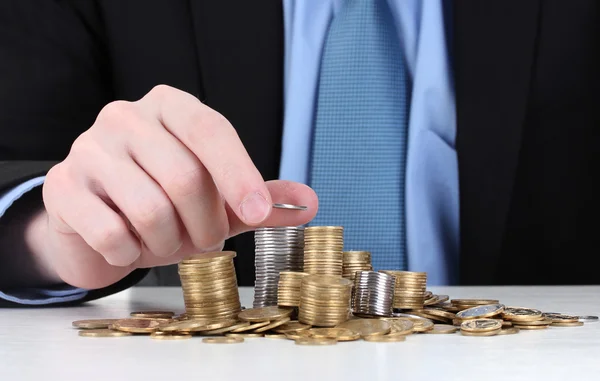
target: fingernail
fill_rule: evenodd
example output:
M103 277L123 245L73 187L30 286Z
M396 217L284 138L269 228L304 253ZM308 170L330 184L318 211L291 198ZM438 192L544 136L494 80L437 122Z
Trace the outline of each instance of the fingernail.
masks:
M262 222L266 218L270 211L270 206L265 198L259 193L253 193L246 197L242 203L240 207L241 213L246 223L255 224Z

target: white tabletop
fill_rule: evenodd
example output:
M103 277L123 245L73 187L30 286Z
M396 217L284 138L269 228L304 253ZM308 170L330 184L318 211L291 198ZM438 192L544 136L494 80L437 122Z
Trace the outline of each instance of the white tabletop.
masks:
M164 309L183 313L181 288L145 288L139 287L90 303L82 307L39 309L0 309L0 380L171 380L176 379L211 380L370 380L458 380L473 379L485 381L540 380L596 380L600 378L600 323L587 323L582 327L566 328L552 327L545 330L522 331L518 334L492 337L466 337L459 334L445 335L415 334L398 343L345 342L332 346L298 346L292 341L260 338L247 340L241 344L220 345L203 343L200 337L177 341L157 341L146 336L114 338L86 338L77 336L77 330L71 327L72 321L82 319L127 317L131 311ZM600 287L429 287L436 294L447 294L454 298L496 298L506 305L531 307L550 312L600 315ZM250 307L252 303L252 290L241 288L242 305Z

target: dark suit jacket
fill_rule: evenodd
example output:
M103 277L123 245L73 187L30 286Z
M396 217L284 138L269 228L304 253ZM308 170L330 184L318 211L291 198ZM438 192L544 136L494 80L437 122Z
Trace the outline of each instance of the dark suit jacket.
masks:
M600 4L594 0L493 0L456 0L452 15L451 41L457 105L457 148L460 174L461 252L460 279L461 284L597 284L600 277L589 263L599 246L600 142ZM0 161L0 190L44 172L54 163L65 158L74 139L92 125L102 106L115 99L137 100L157 84L168 84L193 94L231 120L265 180L278 177L282 130L283 26L281 1L205 0L3 0L0 4ZM236 264L240 285L253 285L253 242L251 232L231 239L226 247L239 252ZM125 287L140 279L138 274L95 296Z

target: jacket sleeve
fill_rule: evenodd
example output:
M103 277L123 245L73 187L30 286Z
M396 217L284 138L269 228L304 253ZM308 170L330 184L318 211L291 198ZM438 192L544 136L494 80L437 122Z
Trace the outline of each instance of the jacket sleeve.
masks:
M66 157L74 140L92 125L99 111L114 98L108 50L105 44L100 12L96 8L96 1L52 0L45 1L31 0L2 0L0 4L0 194L32 178L45 175L51 167ZM138 270L112 286L99 290L90 290L84 299L76 302L92 300L120 291L137 283L147 274L148 270ZM0 306L16 306L17 304L0 299ZM41 196L37 202L42 205Z

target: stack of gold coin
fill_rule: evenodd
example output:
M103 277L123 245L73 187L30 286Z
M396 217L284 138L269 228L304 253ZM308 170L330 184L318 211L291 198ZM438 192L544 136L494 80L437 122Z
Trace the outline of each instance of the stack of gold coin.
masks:
M280 272L279 276L278 291L278 306L295 307L299 306L302 279L309 274L302 272Z
M343 227L339 226L315 226L306 228L304 234L305 243L304 248L304 272L311 274L341 276L343 265Z
M427 272L413 272L401 271L381 270L379 271L396 277L393 307L397 309L419 309L423 308L425 298L427 278Z
M342 276L353 281L355 280L355 276L357 271L372 271L373 269L371 261L371 256L370 252L366 251L344 251L343 254L343 267Z
M352 281L336 276L316 275L312 275L302 278L298 320L302 323L315 326L328 327L333 327L349 319L351 312Z
M241 311L241 307L235 270L233 260L236 255L234 251L223 251L195 255L180 262L178 266L183 292L187 318L218 319L237 318L237 314Z

